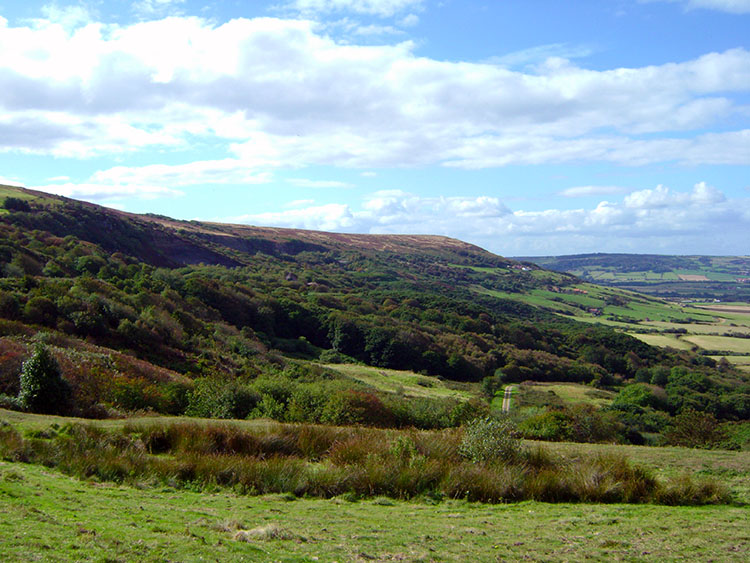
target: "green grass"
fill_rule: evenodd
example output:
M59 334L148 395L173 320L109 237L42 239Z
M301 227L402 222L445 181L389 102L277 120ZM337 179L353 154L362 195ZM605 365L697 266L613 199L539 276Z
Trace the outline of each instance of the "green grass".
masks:
M679 350L689 350L693 348L694 344L670 334L657 334L627 333L651 346L664 347L670 347Z
M651 560L656 561L746 561L750 554L749 508L736 506L672 507L647 505L549 504L534 501L495 506L449 499L438 504L379 499L350 502L348 498L291 500L279 495L244 497L228 492L203 493L162 488L144 490L94 482L82 482L41 467L0 462L0 495L4 512L0 524L0 541L4 561L298 561L496 561L500 560L571 561ZM235 540L238 530L268 529L272 524L282 529L288 539L275 539L269 533L249 542Z
M69 423L90 425L110 430L119 430L128 425L162 425L166 423L178 423L183 422L213 424L217 423L217 419L211 419L181 416L168 416L164 415L142 416L114 419L100 419L100 420L37 414L14 411L0 408L0 422L8 422L23 433L44 430L55 424L59 426ZM254 419L250 420L221 420L221 424L232 425L244 430L251 430L266 429L279 424L274 421L263 419Z
M693 334L711 334L722 335L726 333L750 334L750 327L746 326L732 326L728 323L719 321L713 324L706 324L692 323L687 325L682 323L674 323L658 321L642 323L644 326L648 326L662 331L667 330L684 329Z
M591 387L584 385L568 383L556 383L548 384L544 384L536 384L545 390L551 391L561 399L564 403L571 404L586 404L601 407L609 405L617 393L594 389Z
M712 335L687 335L682 338L706 350L715 350L743 354L750 354L750 339L746 338L736 338Z
M393 393L402 393L406 396L437 398L453 398L463 400L468 400L476 396L476 390L472 391L469 384L459 384L451 382L450 387L443 381L435 377L417 374L413 372L379 368L361 365L349 364L324 364L325 368L350 378L367 384L381 391Z
M682 474L713 476L726 483L740 503L750 504L750 451L705 450L676 447L658 447L605 444L588 444L558 442L556 443L543 443L552 451L572 459L602 454L621 453L626 452L629 460L652 470L661 477L673 477Z
M48 560L53 561L195 561L199 560L246 561L384 561L603 560L639 560L670 561L689 560L745 561L750 554L749 507L740 505L691 507L611 504L552 504L530 501L495 505L429 497L408 501L377 497L357 500L352 494L330 499L299 498L281 494L245 496L225 488L174 488L159 482L139 481L136 488L66 477L55 470L27 464L0 462L0 496L3 516L0 520L0 543L4 561ZM604 455L624 455L661 477L677 478L683 473L712 477L728 484L737 501L750 502L750 452L713 451L590 444L551 443L544 446L571 463ZM27 432L62 423L71 419L0 411L0 417ZM95 423L112 430L184 420L162 417L144 417L133 420L108 420ZM282 425L258 420L221 423L265 433ZM242 530L250 530L251 541L242 541ZM387 431L366 431L385 436Z
M729 355L727 356L712 356L710 357L718 362L721 358L725 358L729 363L733 365L737 368L743 371L750 372L750 356L743 356Z

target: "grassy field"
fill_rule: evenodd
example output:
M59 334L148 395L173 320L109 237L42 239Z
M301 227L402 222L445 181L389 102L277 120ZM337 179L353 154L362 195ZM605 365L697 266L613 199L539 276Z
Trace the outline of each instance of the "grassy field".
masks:
M706 350L714 350L730 352L740 354L750 354L750 339L746 338L736 338L713 335L685 335L682 339Z
M481 561L526 560L534 561L627 560L677 561L684 560L745 561L750 557L750 505L750 452L713 451L590 444L548 443L544 445L572 463L578 458L590 458L598 454L623 453L661 478L686 474L710 476L728 484L737 503L729 506L677 507L642 504L552 504L530 501L494 505L460 500L421 498L409 502L383 497L357 499L348 495L327 499L298 498L288 494L245 496L228 489L178 489L160 482L143 482L134 487L67 477L52 468L0 461L0 547L4 561L358 561ZM0 411L0 418L27 432L43 429L72 419ZM159 424L175 418L145 417L136 419L99 421L94 423L114 430L128 424ZM230 422L246 429L264 430L270 424L259 420Z
M726 356L711 356L714 360L718 361L722 358L724 358L731 364L732 364L740 370L750 372L750 356L743 356L730 355Z
M450 386L436 377L422 375L412 372L395 370L350 364L325 364L323 367L347 377L363 382L381 391L396 393L402 393L406 396L418 397L451 398L466 400L476 396L476 390L472 391L469 384L450 382Z
M540 383L524 384L514 386L514 394L519 405L535 405L550 402L561 405L585 404L600 407L610 404L617 393L596 389L586 385L571 383ZM498 396L502 404L502 392Z
M645 334L639 333L627 333L651 346L664 347L669 347L680 350L689 350L693 348L694 344L677 337L676 335L668 334L655 334L649 333Z
M0 536L4 561L271 561L481 561L526 560L532 561L631 560L672 561L687 560L746 561L750 553L749 508L738 506L700 507L672 507L641 505L548 504L535 502L495 505L450 501L434 504L377 499L349 503L341 497L328 500L297 499L292 501L280 496L243 497L227 492L201 493L164 488L143 490L72 479L35 466L0 462L0 495L3 505Z
M745 561L750 554L750 533L746 525L749 514L747 507L660 507L654 506L523 503L490 506L449 500L437 505L377 499L352 503L342 499L289 501L279 496L239 497L230 493L198 493L168 489L142 490L75 480L32 466L4 463L0 465L0 491L5 509L0 528L4 561L48 560L53 561L367 561L642 560L664 561L691 560Z
M726 333L746 334L750 335L750 326L727 322L725 319L718 319L711 324L691 323L689 327L690 334L709 334L722 335ZM659 330L673 330L682 328L686 328L685 324L656 321L640 323L645 326L652 327Z

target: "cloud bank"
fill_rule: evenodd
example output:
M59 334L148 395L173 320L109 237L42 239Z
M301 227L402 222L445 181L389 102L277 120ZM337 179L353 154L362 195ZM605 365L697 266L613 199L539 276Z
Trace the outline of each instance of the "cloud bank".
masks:
M381 191L370 195L358 210L343 204L301 206L280 212L238 216L224 219L234 222L334 231L388 234L442 234L473 242L498 253L508 255L561 253L589 252L593 240L599 250L603 252L643 252L646 241L667 253L680 253L685 248L697 248L695 252L722 254L727 246L742 243L750 229L750 199L728 199L719 189L700 182L689 191L676 191L664 186L632 192L616 202L602 201L593 207L568 210L552 209L537 211L511 210L496 197L421 197L401 191ZM716 225L725 225L724 229L717 232Z
M492 63L448 62L417 56L412 42L375 46L341 44L323 33L314 21L269 18L237 19L218 25L197 17L178 17L121 25L92 22L85 13L56 12L27 26L12 26L0 19L0 151L83 158L158 150L187 151L202 144L224 152L223 165L252 176L274 169L322 165L369 169L436 165L472 169L520 164L602 162L634 166L662 162L750 165L750 124L744 100L750 91L750 53L742 47L665 65L593 71L554 56L530 70L514 71ZM308 2L321 9L347 4L352 10L381 10L384 15L419 3L394 0L390 2ZM133 170L132 176L165 175L165 169Z

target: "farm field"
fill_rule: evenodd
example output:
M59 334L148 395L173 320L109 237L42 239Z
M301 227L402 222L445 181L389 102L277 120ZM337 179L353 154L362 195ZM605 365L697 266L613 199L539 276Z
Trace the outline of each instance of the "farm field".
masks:
M749 300L750 296L750 284L746 281L750 276L750 256L684 256L629 254L587 254L567 256L522 257L518 259L560 272L567 272L585 280L605 285L673 299L694 299Z
M742 371L746 371L750 372L750 356L743 356L729 355L727 356L711 356L714 360L718 361L722 358L726 358L727 361L735 366Z
M519 406L536 406L544 404L554 404L571 406L577 404L585 404L600 407L610 404L617 393L601 390L586 385L570 383L528 382L520 385L514 385L513 394L515 403ZM495 400L499 400L498 404L502 404L502 392L500 392Z
M713 324L691 323L689 326L691 334L708 334L723 335L727 333L744 334L750 335L750 326L744 325L739 325L733 322L729 322L726 318L721 317L716 319ZM659 330L672 331L686 328L684 323L675 323L656 321L642 322L641 324L646 327L652 327Z
M739 354L750 354L750 339L746 338L739 338L711 335L691 335L683 335L682 339L693 344L705 350L716 350L729 352Z
M675 335L667 334L637 333L629 332L630 335L648 344L653 346L674 348L680 350L689 350L693 348L693 344L685 341Z

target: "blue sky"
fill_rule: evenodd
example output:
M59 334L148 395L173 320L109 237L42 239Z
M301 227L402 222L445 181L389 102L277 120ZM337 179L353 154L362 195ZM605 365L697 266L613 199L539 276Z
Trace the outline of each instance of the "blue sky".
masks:
M134 212L154 212L182 218L351 232L440 234L460 238L506 256L608 252L703 254L749 254L750 215L750 0L509 0L277 0L269 2L155 0L60 3L0 1L0 180Z

